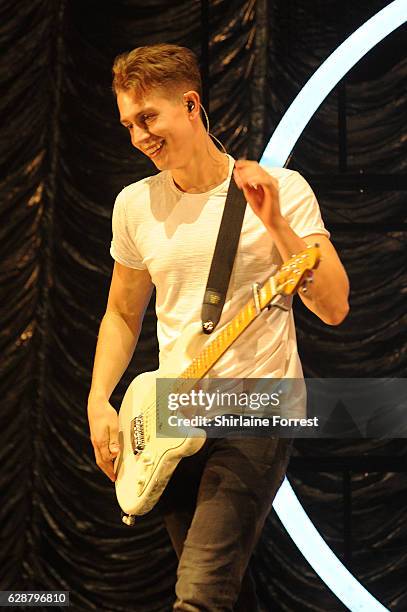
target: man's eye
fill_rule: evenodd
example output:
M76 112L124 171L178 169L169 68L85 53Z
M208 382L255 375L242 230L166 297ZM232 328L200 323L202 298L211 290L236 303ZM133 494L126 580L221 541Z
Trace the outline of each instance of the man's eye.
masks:
M154 117L154 115L150 115L152 114L148 115L143 115L142 119L143 119L144 122L148 122L152 120Z

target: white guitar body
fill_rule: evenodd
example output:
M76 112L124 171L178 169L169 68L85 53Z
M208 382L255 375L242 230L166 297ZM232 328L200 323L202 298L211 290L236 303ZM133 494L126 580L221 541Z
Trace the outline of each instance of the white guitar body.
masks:
M123 399L119 414L119 433L120 451L114 463L116 494L120 506L127 515L141 515L150 511L157 501L180 460L197 452L204 444L206 437L205 430L191 427L177 428L171 426L171 437L157 436L157 415L161 422L169 418L168 405L156 411L156 380L165 378L188 383L188 379L200 380L218 359L263 309L269 305L276 295L293 295L307 272L317 267L320 257L319 247L315 245L296 255L283 265L278 273L272 277L260 288L253 284L253 296L226 326L210 335L204 334L200 322L187 327L177 341L167 360L157 371L144 373L136 377L129 387Z
M182 458L196 453L204 444L206 437L205 431L200 429L177 430L174 426L172 438L156 437L156 378L176 379L209 340L209 336L202 333L200 324L193 324L185 330L175 344L169 359L158 370L144 373L136 377L129 386L123 399L119 413L119 430L120 452L114 463L116 475L115 485L118 502L124 512L130 515L141 515L149 512L158 500L177 465ZM132 422L137 416L142 418L142 433L144 448L138 453L134 453L132 442L133 431ZM173 372L175 363L179 372Z

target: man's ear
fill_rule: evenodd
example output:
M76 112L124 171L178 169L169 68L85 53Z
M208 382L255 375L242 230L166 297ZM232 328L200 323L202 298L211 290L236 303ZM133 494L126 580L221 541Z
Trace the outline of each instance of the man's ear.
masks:
M185 107L190 118L193 119L200 113L200 98L198 93L194 90L190 90L183 94L183 103Z

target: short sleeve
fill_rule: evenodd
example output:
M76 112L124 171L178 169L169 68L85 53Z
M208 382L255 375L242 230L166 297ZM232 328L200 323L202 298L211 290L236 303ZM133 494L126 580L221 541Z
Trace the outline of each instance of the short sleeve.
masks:
M110 249L110 253L115 261L129 267L139 269L146 269L146 265L144 264L141 256L137 248L133 237L132 237L128 226L126 208L126 197L123 189L117 197L114 205L112 219L112 231L113 235Z
M297 171L290 171L290 174L281 181L280 186L280 207L282 214L287 220L290 226L297 235L302 238L312 234L323 234L329 238L330 234L324 225L321 214L318 202L315 195L307 181Z

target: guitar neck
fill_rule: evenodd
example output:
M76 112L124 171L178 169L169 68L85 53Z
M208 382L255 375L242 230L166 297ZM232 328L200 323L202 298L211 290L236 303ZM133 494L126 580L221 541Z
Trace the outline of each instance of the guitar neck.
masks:
M180 375L180 379L201 379L208 371L259 314L261 310L265 308L276 295L274 279L272 276L263 286L261 289L254 289L258 298L258 302L253 296L221 332L214 337L197 356L193 359L188 367Z

